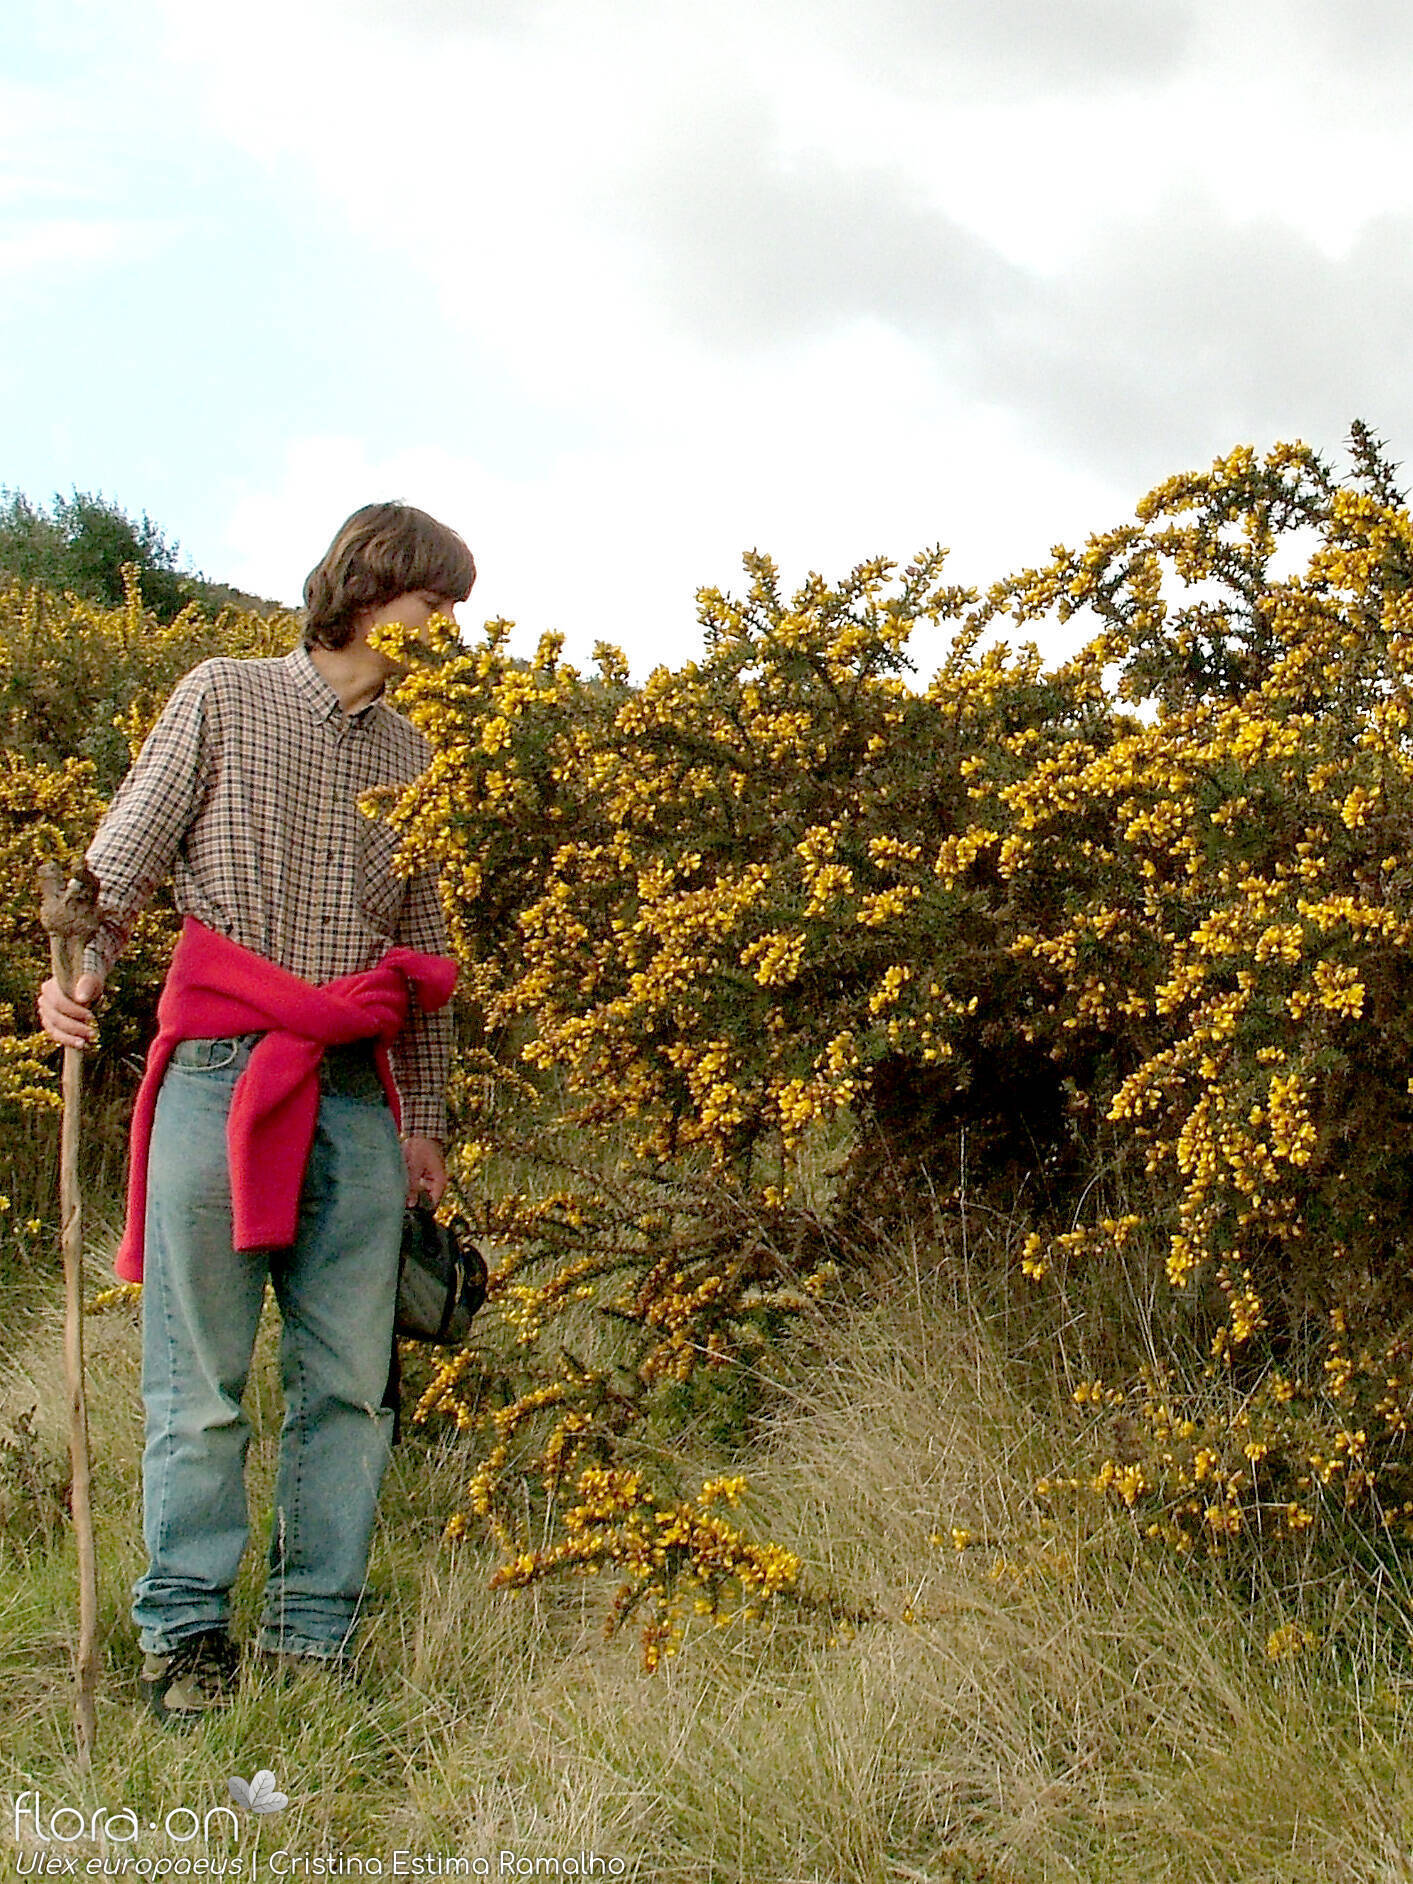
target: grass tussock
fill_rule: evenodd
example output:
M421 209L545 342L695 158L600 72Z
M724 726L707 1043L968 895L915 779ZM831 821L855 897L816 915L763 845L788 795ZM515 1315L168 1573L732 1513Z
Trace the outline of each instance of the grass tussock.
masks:
M1408 1760L1413 1693L1398 1589L1317 1574L1278 1587L1157 1556L1121 1514L1095 1509L1052 1518L1034 1482L1074 1441L1074 1414L1055 1368L1048 1400L1035 1331L971 1298L946 1260L897 1280L842 1324L819 1323L805 1356L779 1370L744 1456L751 1527L794 1548L833 1609L778 1609L759 1623L693 1624L678 1655L647 1676L628 1637L603 1638L613 1589L592 1578L508 1595L488 1589L492 1553L440 1537L470 1465L450 1435L416 1432L397 1453L387 1484L356 1682L304 1675L286 1686L251 1671L231 1712L184 1736L161 1730L139 1711L127 1592L139 1569L137 1327L122 1308L89 1321L90 1408L97 1468L102 1654L98 1754L87 1777L75 1769L69 1707L75 1566L62 1514L64 1401L57 1313L33 1312L0 1394L0 1667L7 1729L0 1744L0 1854L15 1863L13 1801L37 1790L45 1808L132 1808L140 1821L227 1803L226 1777L271 1767L290 1804L239 1834L247 1868L276 1851L393 1863L393 1852L520 1864L616 1859L615 1875L679 1884L905 1884L1029 1884L1029 1880L1245 1880L1385 1884L1413 1877L1413 1781ZM237 1631L252 1629L279 1416L272 1325L265 1326L251 1389L253 1546L237 1596ZM1283 1627L1296 1647L1272 1660L1267 1643ZM177 1851L151 1837L128 1852Z

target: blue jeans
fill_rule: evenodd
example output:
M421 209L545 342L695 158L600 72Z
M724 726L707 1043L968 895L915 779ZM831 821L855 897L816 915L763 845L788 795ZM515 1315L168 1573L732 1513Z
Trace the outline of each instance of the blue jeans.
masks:
M134 1588L133 1614L144 1650L161 1655L194 1632L228 1624L231 1590L249 1533L243 1469L251 1430L242 1405L268 1275L282 1316L280 1363L285 1402L259 1647L335 1658L348 1644L363 1593L378 1492L389 1454L391 1415L381 1407L389 1365L406 1175L395 1125L373 1071L321 1092L317 1129L301 1197L296 1244L286 1250L234 1252L225 1123L235 1084L258 1036L180 1043L159 1094L150 1147L143 1307L144 1531L150 1564Z

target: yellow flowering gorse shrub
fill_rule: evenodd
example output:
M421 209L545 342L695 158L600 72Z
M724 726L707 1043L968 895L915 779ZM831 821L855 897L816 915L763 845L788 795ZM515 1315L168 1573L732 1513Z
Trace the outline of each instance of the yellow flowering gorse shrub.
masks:
M397 697L434 748L423 779L366 807L399 830L404 868L438 867L463 978L452 1163L459 1196L500 1248L491 1299L503 1338L436 1368L420 1403L478 1437L478 1458L453 1535L484 1525L502 1542L504 1583L611 1566L659 1655L700 1605L722 1619L797 1586L798 1564L723 1515L745 1488L683 1482L673 1459L674 1420L713 1421L728 1451L767 1345L791 1319L846 1289L854 1254L880 1248L919 1209L977 1196L1029 1218L1018 1282L1059 1291L1097 1255L1156 1268L1202 1329L1206 1353L1190 1379L1152 1371L1078 1385L1093 1464L1060 1463L1046 1488L1108 1498L1175 1549L1230 1551L1239 1539L1301 1538L1324 1518L1370 1512L1396 1532L1413 1517L1408 1467L1413 1003L1410 998L1413 560L1408 513L1372 439L1356 429L1354 475L1342 479L1303 446L1237 452L1152 492L1131 522L979 594L945 584L941 551L783 593L771 561L753 554L744 597L702 592L703 655L635 685L612 647L581 674L549 635L529 662L508 655L508 623L425 648L391 630L411 669ZM187 616L161 631L141 614L13 594L2 617L9 782L0 780L0 840L13 848L16 1015L40 949L23 875L46 847L73 856L172 681L207 651L280 652L290 624ZM1076 656L1048 670L1034 645L991 640L1079 617L1094 631ZM907 679L913 628L953 623L952 651L925 686ZM160 914L138 941L129 985L154 992L164 938ZM23 1091L29 1047L15 1034L2 1043Z
M783 1313L825 1294L846 1226L892 1224L965 1180L1030 1212L1026 1275L1063 1279L1095 1250L1139 1262L1159 1234L1166 1281L1219 1305L1207 1366L1251 1383L1258 1396L1246 1420L1166 1444L1167 1413L1140 1422L1142 1456L1108 1458L1091 1486L1141 1513L1159 1535L1227 1542L1244 1525L1303 1530L1334 1458L1346 1502L1403 1508L1404 1377L1397 1365L1407 1298L1409 829L1408 514L1367 434L1357 431L1355 476L1342 483L1311 451L1243 450L1157 489L1134 521L980 596L941 586L939 552L918 559L891 588L887 564L864 565L835 590L816 577L784 598L772 564L748 559L751 587L743 600L704 591L702 659L631 686L614 650L581 677L548 638L529 664L505 655L505 625L418 668L401 692L438 752L431 774L392 808L410 862L436 861L484 1033L466 1065L459 1181L482 1192L507 1258L497 1280L528 1355L523 1391L506 1388L475 1506L518 1548L516 1577L566 1561L553 1544L535 1553L510 1515L526 1470L557 1491L616 1468L669 1387L748 1362ZM987 634L1080 612L1094 621L1093 639L1047 672L1038 653L987 645ZM629 1344L608 1363L547 1358L554 1327L607 1316ZM953 619L953 651L925 690L904 681L912 626ZM1338 1401L1327 1366L1332 1313L1344 1312L1377 1332L1358 1351ZM510 1192L483 1181L514 1140L546 1176ZM1123 1428L1133 1451L1134 1407L1169 1403L1132 1382ZM833 1147L828 1202L817 1209L819 1155ZM557 1122L534 1146L517 1127Z
M836 589L815 576L787 600L768 559L753 556L744 600L703 592L704 657L631 686L620 655L601 646L593 675L579 675L550 636L528 664L508 658L504 623L467 648L447 634L429 657L407 638L389 637L414 666L397 695L437 755L418 786L381 802L402 835L405 866L438 866L480 1036L462 1062L457 1179L506 1253L494 1289L524 1356L497 1386L494 1415L470 1410L485 1378L449 1365L424 1401L488 1433L470 1504L514 1552L517 1579L580 1559L554 1545L530 1546L542 1518L524 1507L524 1475L534 1476L560 1508L584 1470L616 1470L649 1428L755 1359L785 1318L828 1294L836 1277L835 1220L869 1204L881 1163L908 1162L908 1135L927 1118L963 1123L1003 1161L1069 1155L1060 1074L1040 1040L998 1056L1035 978L1000 942L1030 886L973 878L976 856L998 840L976 827L964 766L979 748L1006 746L1017 771L1087 729L1091 747L1106 739L1111 707L1088 676L1047 679L1033 650L1014 660L961 632L949 665L927 693L905 685L906 644L915 625L959 618L978 598L941 583L942 552L927 553L892 583L888 564L864 564ZM806 1193L822 1146L848 1147L862 1119L871 1122L840 1172L841 1209L820 1215ZM662 1451L633 1465L646 1509L691 1509L692 1488L662 1481ZM512 1151L538 1175L509 1187L496 1180ZM600 1356L586 1315L617 1334Z
M1022 622L1087 607L1104 625L1084 658L1117 676L1118 698L1144 710L1108 751L1054 776L980 788L1005 802L1025 843L1051 847L1058 867L1069 838L1056 804L1098 811L1110 834L1090 858L1082 897L1070 872L1068 919L1017 943L1058 976L1052 1012L1064 1027L1102 1026L1119 1042L1114 1086L1098 1093L1115 1159L1140 1155L1149 1226L1164 1233L1167 1280L1217 1290L1226 1307L1211 1343L1213 1363L1249 1389L1238 1415L1215 1414L1197 1385L1186 1418L1190 1456L1173 1449L1170 1395L1142 1391L1154 1533L1220 1543L1244 1527L1295 1536L1335 1501L1402 1527L1413 1509L1405 1433L1411 1380L1403 1360L1413 1308L1410 1261L1413 876L1408 851L1413 775L1413 531L1373 439L1355 428L1355 478L1341 485L1309 450L1279 446L1262 461L1244 447L1206 473L1170 480L1141 505L1138 522L997 588L990 602ZM1275 573L1282 536L1307 530L1305 564ZM1030 1252L1032 1272L1061 1238Z

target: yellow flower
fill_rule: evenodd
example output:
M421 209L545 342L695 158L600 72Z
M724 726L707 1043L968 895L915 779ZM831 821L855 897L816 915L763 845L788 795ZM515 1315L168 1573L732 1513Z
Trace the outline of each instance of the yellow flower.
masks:
M1287 1623L1272 1631L1266 1639L1265 1648L1266 1657L1273 1661L1294 1659L1306 1651L1319 1645L1319 1637L1299 1623Z

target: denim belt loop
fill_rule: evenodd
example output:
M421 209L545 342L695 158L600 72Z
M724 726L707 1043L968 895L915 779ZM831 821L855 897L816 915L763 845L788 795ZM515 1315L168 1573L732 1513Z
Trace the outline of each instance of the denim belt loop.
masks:
M230 1036L189 1038L177 1042L171 1055L173 1065L193 1071L241 1070L248 1062L252 1052L264 1035L259 1031Z

